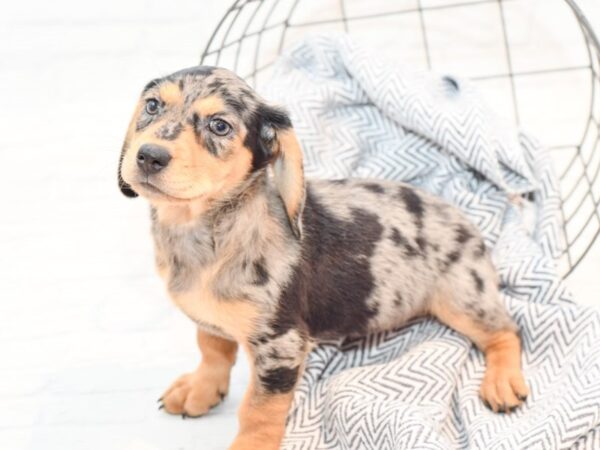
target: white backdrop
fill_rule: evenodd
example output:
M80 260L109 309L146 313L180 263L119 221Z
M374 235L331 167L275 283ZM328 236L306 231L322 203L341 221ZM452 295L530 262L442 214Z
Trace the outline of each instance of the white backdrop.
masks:
M197 63L205 42L230 2L189 0L165 2L147 0L87 2L68 0L2 3L0 21L0 154L3 166L0 184L0 439L0 449L225 449L237 427L235 413L244 390L247 368L243 357L235 368L231 396L205 418L185 421L157 411L154 401L178 374L193 369L198 359L192 325L169 303L154 272L146 204L121 197L116 187L116 163L126 125L140 90L148 79ZM569 280L577 301L600 306L600 242ZM600 34L600 1L580 0L592 23Z

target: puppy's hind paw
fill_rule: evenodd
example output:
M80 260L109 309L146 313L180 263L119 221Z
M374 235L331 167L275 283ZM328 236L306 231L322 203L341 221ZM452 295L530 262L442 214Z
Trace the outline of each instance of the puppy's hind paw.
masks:
M485 405L496 413L510 413L516 410L527 398L529 392L521 371L518 369L497 366L488 368L480 389L480 396Z

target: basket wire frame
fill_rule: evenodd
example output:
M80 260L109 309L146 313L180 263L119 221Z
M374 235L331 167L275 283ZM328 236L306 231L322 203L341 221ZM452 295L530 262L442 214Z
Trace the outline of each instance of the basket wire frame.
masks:
M561 259L561 270L564 278L570 274L591 249L600 232L600 43L587 19L574 0L563 0L573 14L581 33L587 61L583 64L573 64L536 70L515 70L510 42L510 28L507 22L505 5L521 0L468 0L447 4L423 5L423 0L415 0L411 6L387 11L371 11L367 14L347 15L347 0L337 0L339 12L336 17L311 20L293 20L304 3L300 0L235 0L221 19L209 40L201 56L201 63L226 67L236 72L255 88L260 82L260 77L268 72L283 49L290 32L301 32L305 29L331 25L340 26L339 30L348 32L350 22L413 14L418 14L426 68L434 69L425 14L431 11L442 11L494 3L499 10L502 38L502 44L507 70L501 73L494 73L471 77L474 81L493 80L509 80L512 107L516 124L521 125L521 115L517 84L518 79L545 74L574 73L588 73L591 85L589 108L582 137L579 141L567 144L547 145L554 154L561 153L561 165L557 168L561 191L561 210L563 222L562 237L564 250ZM265 48L266 35L279 33L276 45L270 40L272 49ZM246 68L242 69L241 59L247 60ZM402 2L393 2L401 6Z

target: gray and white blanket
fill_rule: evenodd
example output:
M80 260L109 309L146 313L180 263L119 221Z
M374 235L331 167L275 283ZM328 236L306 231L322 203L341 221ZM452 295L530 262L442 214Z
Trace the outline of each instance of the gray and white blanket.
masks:
M343 35L321 35L305 39L280 58L265 97L288 106L304 150L307 176L325 178L378 177L409 182L429 191L460 207L483 233L501 277L503 300L522 330L523 350L522 363L532 393L523 407L511 415L493 414L477 398L485 360L467 339L433 320L421 319L401 329L357 339L323 344L312 352L290 414L284 449L347 449L462 448L509 449L600 448L600 313L573 303L554 266L561 249L558 189L547 152L531 137L499 122L467 80L410 70L400 64L378 58Z

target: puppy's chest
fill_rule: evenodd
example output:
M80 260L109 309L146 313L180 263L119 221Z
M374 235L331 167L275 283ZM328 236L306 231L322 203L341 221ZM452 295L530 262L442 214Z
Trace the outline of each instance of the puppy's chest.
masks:
M186 233L176 234L172 233L155 235L157 256L157 264L164 277L170 297L181 310L201 327L212 333L239 340L243 339L251 333L258 313L255 306L240 294L240 277L234 275L239 272L238 263L236 259L226 261L216 256L211 235L203 230L192 230Z

